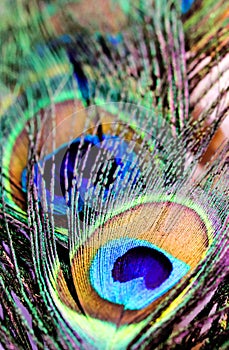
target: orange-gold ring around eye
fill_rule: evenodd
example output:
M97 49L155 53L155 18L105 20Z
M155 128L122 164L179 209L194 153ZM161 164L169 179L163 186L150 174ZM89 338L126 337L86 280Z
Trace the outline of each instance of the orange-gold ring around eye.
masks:
M97 228L89 238L77 251L71 262L74 283L79 299L82 304L84 309L90 316L115 323L119 322L121 314L121 324L126 324L144 319L148 314L154 310L157 306L170 292L168 292L147 307L140 310L124 310L122 305L114 304L100 297L93 288L90 282L90 266L99 248L106 244L109 240L120 239L120 237L144 240L154 244L190 266L192 272L206 253L209 243L207 228L199 215L192 209L188 207L177 203L165 201L161 202L146 203L135 207L120 214L107 221L102 227ZM57 279L57 287L60 291L60 285L62 278L60 273ZM62 295L62 301L64 302L69 299Z
M22 210L26 210L26 206L25 193L22 189L21 183L23 170L27 167L28 162L29 144L29 137L27 129L29 123L33 122L35 126L35 139L38 134L38 140L36 148L38 155L42 152L44 157L53 152L53 138L55 138L55 147L56 149L82 135L85 131L90 134L95 133L96 124L100 123L104 134L112 132L118 134L121 132L125 132L125 140L128 141L132 140L136 132L129 126L125 122L117 121L116 117L101 106L102 107L95 107L99 115L99 121L91 119L88 125L87 120L87 111L80 100L67 100L63 102L56 103L52 108L48 107L40 110L33 119L30 119L17 137L12 149L10 156L9 167L10 189L11 195L14 201ZM36 119L39 114L41 121L41 128L38 130ZM137 141L137 143L141 143L140 136ZM115 122L115 131L112 129Z

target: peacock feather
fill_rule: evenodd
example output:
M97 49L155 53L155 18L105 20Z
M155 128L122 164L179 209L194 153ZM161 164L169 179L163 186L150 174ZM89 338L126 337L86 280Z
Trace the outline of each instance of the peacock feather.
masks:
M119 1L17 0L3 1L0 31L2 42L0 92L1 144L0 218L1 266L1 299L0 303L1 333L1 349L228 349L229 235L228 108L229 104L228 5L226 1L198 0L194 1Z

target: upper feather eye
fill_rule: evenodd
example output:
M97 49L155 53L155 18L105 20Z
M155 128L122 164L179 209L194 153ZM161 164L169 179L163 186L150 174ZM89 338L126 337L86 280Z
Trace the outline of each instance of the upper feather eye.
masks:
M138 157L139 148L137 143L131 146L128 139L124 139L120 138L118 133L111 135L109 129L112 127L108 124L101 124L99 127L86 131L84 135L75 139L69 144L65 144L46 156L39 162L35 165L35 170L34 181L38 189L38 195L41 204L42 192L42 181L45 181L45 193L48 203L48 212L52 201L53 205L53 213L58 221L63 224L63 218L58 218L58 216L66 216L66 211L68 207L75 207L82 220L84 219L87 211L95 215L100 209L109 197L117 197L119 193L125 190L125 186L126 181L131 182L133 186L139 186L139 191L143 184L143 180L140 163ZM120 128L125 128L120 123ZM86 220L89 224L90 217ZM104 127L106 133L102 132ZM26 177L23 171L23 177Z
M134 149L129 153L128 158L124 160L123 157L128 149L128 140L123 140L118 137L120 136L106 134L102 133L102 125L100 125L101 133L100 137L97 135L86 135L83 139L79 138L74 140L66 151L60 166L60 184L63 195L68 197L68 206L71 202L74 194L73 182L76 182L75 188L79 191L79 205L81 210L85 201L85 195L89 189L94 190L99 187L99 192L101 192L102 200L105 200L109 194L118 195L118 190L114 190L116 179L123 179L128 172L129 174L129 180L134 177L133 184L140 178L140 170L136 161L137 157L136 153ZM94 177L90 182L91 176L94 170ZM139 168L134 170L133 164ZM122 185L121 180L119 185L120 189ZM109 191L113 185L113 190ZM90 207L90 198L88 204Z
M59 122L56 115L56 126L48 135L44 135L41 127L37 145L39 152L35 163L33 181L36 187L40 207L51 216L54 215L55 221L55 226L66 230L68 226L67 212L72 209L82 222L86 219L87 225L104 211L107 202L118 197L122 194L129 191L131 196L131 190L136 190L140 193L144 190L149 173L149 165L153 162L150 155L155 141L150 134L144 139L145 131L138 128L133 120L133 125L128 125L127 120L130 113L141 116L140 112L132 111L130 105L126 111L122 112L119 105L108 104L101 107L91 108L75 113ZM22 188L25 193L28 173L25 167L21 173ZM116 113L120 113L120 121L115 123ZM142 114L146 113L143 109Z

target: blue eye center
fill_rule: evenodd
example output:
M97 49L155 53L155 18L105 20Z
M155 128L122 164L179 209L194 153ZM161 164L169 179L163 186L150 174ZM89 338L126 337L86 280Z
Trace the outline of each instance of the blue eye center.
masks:
M130 281L134 279L142 277L144 279L145 285L147 289L152 290L161 285L169 276L172 271L172 265L170 261L164 254L157 250L152 248L146 247L136 247L130 249L123 255L116 260L112 272L112 276L114 281L118 281L122 283Z
M182 0L181 7L181 11L184 15L187 11L188 12L192 5L195 0Z
M77 155L81 161L85 157L86 162L85 162L83 170L83 184L87 185L86 184L92 173L92 169L95 162L99 156L101 164L96 172L96 177L93 184L95 187L99 182L107 191L115 179L114 175L118 165L118 163L115 158L109 160L109 169L106 173L106 181L104 181L102 168L103 169L106 158L106 149L103 150L100 144L97 136L87 136L82 146L80 143L80 139L76 139L70 146L65 155L62 162L60 170L60 183L63 196L65 196L65 185L66 187L65 173L67 173L67 179L69 196L71 196L71 190L72 184L74 177L74 168ZM80 169L76 169L79 171Z
M118 136L101 133L100 135L92 135L90 134L74 139L70 145L65 144L45 157L41 162L44 167L43 177L46 185L46 194L48 206L52 197L51 188L51 184L54 179L54 194L53 198L54 210L54 214L59 215L65 215L66 211L66 205L69 207L74 200L75 193L79 193L78 202L78 212L84 216L84 209L93 210L96 214L95 201L92 199L96 196L91 194L89 200L85 195L89 189L92 194L95 190L102 202L106 199L108 195L117 196L120 192L125 190L125 183L121 180L125 179L129 184L143 186L144 182L142 177L137 155L134 150L129 151L129 141L121 140ZM41 177L39 173L38 165L35 165L35 172L34 181L41 191ZM26 181L27 171L25 168L21 178L23 191L26 192ZM55 170L53 175L53 160L55 163Z
M115 304L123 305L125 310L139 310L147 306L167 292L175 285L179 282L182 277L186 275L190 268L187 264L171 255L167 252L148 241L134 238L122 238L110 241L99 248L94 258L90 267L90 278L91 284L100 297Z

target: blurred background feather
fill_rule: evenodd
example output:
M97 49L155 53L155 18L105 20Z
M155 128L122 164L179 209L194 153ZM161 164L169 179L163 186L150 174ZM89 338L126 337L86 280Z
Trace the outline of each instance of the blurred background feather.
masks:
M1 233L1 295L0 308L2 349L228 349L228 302L229 230L228 192L229 188L228 153L229 60L228 51L228 2L207 0L185 1L64 1L2 1L0 34L1 40L0 100L1 136L1 201L0 205Z

